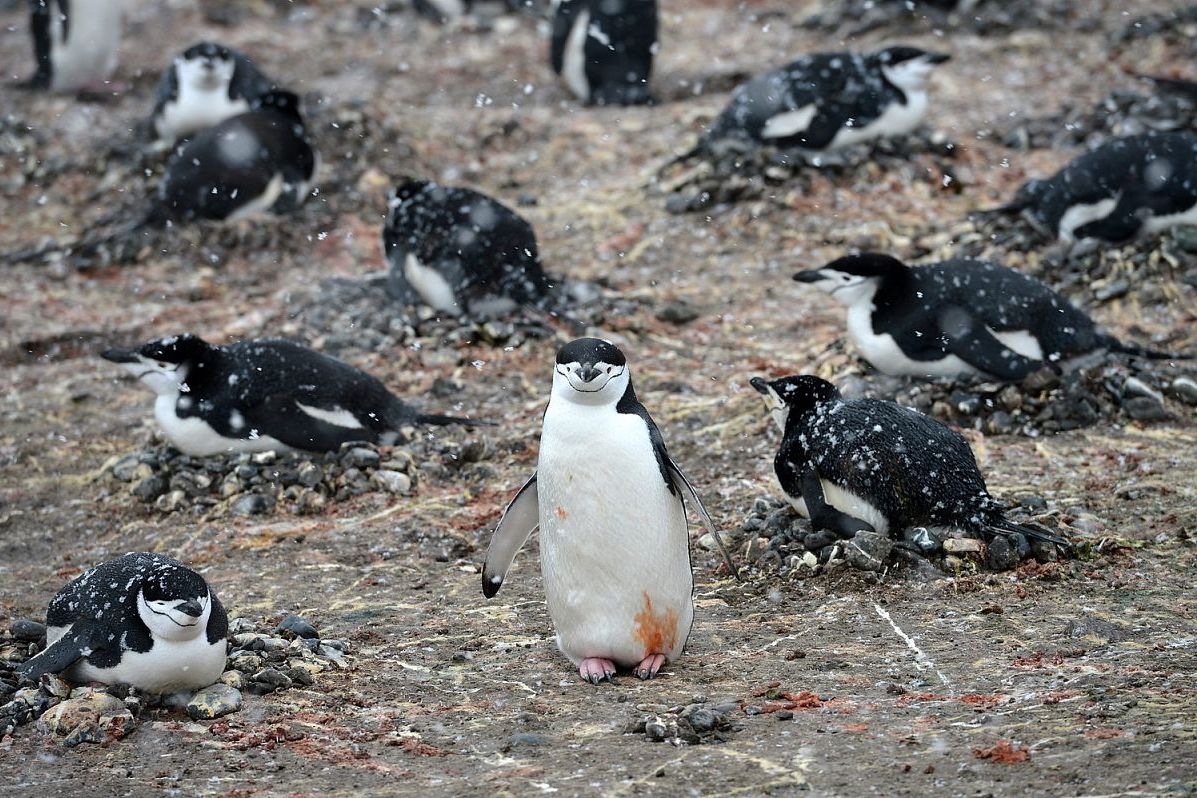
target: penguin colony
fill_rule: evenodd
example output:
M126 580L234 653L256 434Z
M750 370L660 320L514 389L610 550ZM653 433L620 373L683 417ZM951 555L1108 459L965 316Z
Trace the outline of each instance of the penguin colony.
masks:
M510 501L493 534L481 575L485 598L497 595L525 541L539 529L542 577L558 647L584 681L596 684L624 671L648 680L681 656L696 618L687 508L694 511L721 549L722 540L696 489L666 449L665 436L634 390L629 356L611 341L586 336L560 346L553 361L536 469ZM1016 522L989 492L968 444L958 433L928 417L888 401L843 398L833 384L810 375L750 379L783 436L773 466L783 494L814 527L848 540L864 532L1005 539L1021 550L1033 539L1068 548L1068 541L1041 527ZM1117 352L1148 358L1182 358L1114 338L1050 287L1000 264L963 259L910 266L884 253L863 253L797 272L793 278L845 306L847 335L864 360L881 372L920 379L981 377L1005 382L1094 353ZM332 451L349 442L392 443L403 425L479 424L485 420L422 412L355 367L292 342L270 339L213 344L192 333L181 333L102 353L155 393L154 417L172 446L197 457L231 452ZM218 43L201 42L184 49L166 68L147 125L151 138L174 149L142 226L238 219L297 210L318 180L319 158L296 95L266 76L250 57ZM49 603L46 648L22 667L29 680L50 672L162 693L203 688L223 672L227 618L205 577L166 556L134 553L101 564L66 585ZM815 52L745 82L680 159L727 157L765 146L810 155L907 135L922 123L929 105L929 79L950 55L897 44L871 53ZM400 312L423 303L440 314L476 318L543 310L554 282L541 263L533 227L504 203L466 187L406 177L391 192L382 232L388 291ZM1197 221L1197 134L1172 132L1126 136L1080 156L1053 176L1029 181L999 213L1021 213L1050 238L1120 242ZM656 0L553 0L549 65L573 95L588 106L649 104L658 30ZM120 34L119 2L34 0L31 17L36 89L72 93L114 73ZM420 14L451 24L481 4L465 0L416 0Z

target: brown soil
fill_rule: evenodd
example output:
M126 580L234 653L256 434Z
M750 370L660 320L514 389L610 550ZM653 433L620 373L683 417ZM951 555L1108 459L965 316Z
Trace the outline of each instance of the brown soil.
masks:
M644 401L721 525L735 530L756 496L776 492L769 461L777 439L747 381L753 374L822 369L843 314L793 286L790 272L831 259L867 236L903 255L912 237L1007 196L1024 177L1060 166L1069 152L1012 153L986 135L1014 114L1097 101L1134 71L1167 72L1190 52L1159 38L1127 41L1111 57L1110 34L1124 27L1123 3L1077 0L1086 32L1030 29L988 38L871 32L852 47L899 39L955 54L936 79L933 126L959 143L973 180L958 193L865 170L855 182L815 179L807 195L792 193L690 216L672 216L644 185L656 165L683 148L726 95L681 99L699 79L725 90L727 75L773 67L799 53L840 44L797 26L811 4L699 0L665 5L657 87L671 101L650 109L579 109L548 74L542 38L527 18L503 35L438 28L399 14L388 27L362 27L363 3L245 3L237 28L212 27L189 3L133 2L118 76L128 91L100 103L0 89L4 109L39 137L25 152L4 132L0 251L81 233L118 207L136 208L147 183L128 157L105 156L149 110L155 77L168 55L205 36L254 52L265 69L306 94L329 98L312 116L332 185L294 217L180 232L127 267L5 266L0 305L0 621L41 616L51 594L80 569L132 549L160 550L202 568L233 614L267 618L294 610L354 647L355 669L322 674L315 688L247 698L245 710L200 729L164 710L117 743L67 748L28 725L0 745L3 794L279 796L356 795L854 795L871 794L1036 795L1189 794L1197 790L1194 559L1197 425L1191 412L1163 425L1102 426L1041 439L975 437L980 462L996 495L1040 494L1065 522L1084 517L1085 560L926 582L892 573L871 581L845 570L800 581L757 573L738 584L720 573L715 555L695 551L697 622L685 656L656 681L587 686L556 651L531 543L495 600L482 599L478 567L501 506L533 467L553 343L533 341L512 350L480 345L345 354L420 402L438 375L464 386L446 410L504 420L490 432L492 481L427 477L409 500L370 494L315 518L207 519L151 512L96 477L105 459L137 448L149 424L150 398L93 355L101 347L189 329L216 340L290 333L288 298L327 276L353 277L383 268L377 240L386 185L405 172L474 185L509 202L526 193L548 267L652 300L640 313L610 319L601 331L625 345ZM622 732L625 725L698 697L743 702L725 742L677 747ZM1103 305L1098 317L1116 333L1169 331L1194 323L1190 300L1155 306ZM0 66L11 76L29 72L24 10L0 13ZM651 305L687 298L702 315L681 328L655 319Z

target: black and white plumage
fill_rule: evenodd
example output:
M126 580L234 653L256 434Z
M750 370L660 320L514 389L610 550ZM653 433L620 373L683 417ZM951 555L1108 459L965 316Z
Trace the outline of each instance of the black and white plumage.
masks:
M1114 242L1126 241L1140 235L1156 233L1171 226L1197 223L1197 133L1174 131L1148 133L1111 140L1075 159L1050 178L1031 180L1020 187L1014 201L995 210L1002 212L1019 212L1046 234L1067 241L1091 238Z
M306 131L297 96L289 92L275 90L259 96L253 109L201 131L178 147L169 162L159 187L156 205L151 212L151 221L187 222L199 219L233 221L264 211L284 212L301 204L311 189L317 166L317 157Z
M29 87L59 92L74 91L105 80L113 74L118 62L122 23L122 0L31 0L31 32L37 69L29 82Z
M407 305L425 304L438 311L452 315L489 316L500 315L521 306L541 306L551 286L540 264L535 233L529 223L508 207L489 197L470 189L444 186L426 181L408 180L395 189L389 202L389 214L382 233L384 255L390 265L386 291L396 300Z
M1048 363L1055 364L1102 349L1147 357L1170 358L1176 355L1125 344L1100 330L1093 320L1060 295L1033 278L994 263L962 258L912 267L884 254L867 253L840 258L821 268L798 272L793 279L825 292L848 309L847 325L849 336L863 357L877 370L890 375L952 378L975 375L1001 380L1019 380Z
M656 0L554 0L550 59L552 67L578 99L589 105L630 105L651 103L653 99L648 87L654 57L657 50L658 17Z
M50 602L47 614L47 648L24 664L20 674L33 681L46 673L62 673L72 681L123 684L154 694L200 689L220 679L226 660L228 624L225 610L202 576L173 559L154 553L130 553L92 568L63 587Z
M812 375L785 377L770 381L758 377L751 380L784 435L773 465L783 491L799 514L810 519L813 526L848 539L861 530L873 530L896 537L909 528L924 527L943 536L956 531L984 539L1015 534L1066 545L1066 541L1046 530L1009 521L1002 504L990 496L969 444L956 432L917 411L887 401L868 399L844 400L834 385Z
M486 5L498 6L503 10L510 12L518 12L531 9L534 4L533 0L479 0L412 0L412 4L416 12L427 18L443 23L459 19L474 12L478 7Z
M243 341L220 346L210 344L195 335L187 334L152 340L135 349L109 349L102 357L123 366L156 394L155 416L170 443L185 454L205 456L229 452L286 451L333 451L348 442L394 443L402 426L413 424L477 423L464 418L420 413L389 391L377 378L345 363L292 342L274 339Z
M934 68L950 58L946 54L926 52L918 48L899 46L868 54L841 52L810 54L778 70L758 76L735 90L728 105L707 129L694 153L704 153L719 156L728 152L744 152L765 144L781 148L814 151L830 150L879 138L904 135L915 129L924 117L928 104L927 81Z
M684 648L693 616L692 583L685 501L690 501L718 542L718 532L689 481L670 457L655 422L635 395L625 355L613 343L584 337L562 347L556 357L550 401L544 415L537 469L506 509L492 537L482 574L483 592L488 598L496 595L515 556L534 529L539 528L542 568L548 608L556 629L558 648L574 663L583 679L595 683L611 677L618 667L631 668L640 679L652 678L666 661L674 661Z
M150 122L151 130L156 138L169 143L248 111L256 100L274 88L273 82L263 74L247 56L231 48L211 42L200 42L190 47L174 58L159 82L156 101Z

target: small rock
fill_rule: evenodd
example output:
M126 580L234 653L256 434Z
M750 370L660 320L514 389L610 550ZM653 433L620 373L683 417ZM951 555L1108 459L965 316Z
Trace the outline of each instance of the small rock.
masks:
M662 741L666 739L668 735L668 729L667 724L659 717L655 716L645 722L645 734L648 739L655 741Z
M260 655L248 652L238 652L229 656L226 666L243 673L254 673L261 669L264 659Z
M698 708L689 713L687 717L692 728L697 732L701 733L710 731L714 729L718 723L719 717L714 711L704 708Z
M938 551L942 546L942 540L934 533L925 527L911 527L903 531L903 540L912 544L922 552L928 554Z
M320 484L324 478L324 473L322 468L317 464L310 462L305 462L299 468L297 472L297 480L300 485L311 488Z
M19 619L12 622L10 629L10 634L17 640L24 642L39 642L45 635L46 629L45 625L36 621L28 619Z
M280 632L289 632L301 638L310 639L319 637L318 631L315 627L300 616L291 614L284 617L280 622L275 631Z
M803 546L810 552L817 552L830 545L836 542L837 538L834 533L826 530L820 530L805 535L803 539Z
M788 721L794 719L794 712L790 710L781 710L773 714L777 721Z
M685 299L677 299L667 303L657 311L656 316L659 320L675 324L685 324L695 320L700 316L699 311Z
M968 538L948 538L942 542L943 550L948 553L955 554L969 553L978 554L983 550L983 543L979 540Z
M1122 391L1124 396L1132 397L1136 396L1143 397L1148 397L1162 403L1163 398L1157 391L1141 380L1132 376L1125 379L1122 386Z
M265 465L273 464L278 458L278 454L273 451L265 451L252 454L251 459L254 464Z
M50 732L63 736L67 736L82 727L101 732L117 718L121 718L120 724L133 721L133 717L121 700L104 692L92 692L84 696L66 700L56 705L42 716L41 722ZM92 735L97 742L101 736Z
M1051 368L1046 366L1024 377L1022 385L1025 392L1037 395L1055 389L1061 384L1059 375Z
M273 509L275 502L274 497L253 493L241 496L232 503L229 511L236 515L245 516L259 515L267 513Z
M192 719L199 720L214 719L238 711L242 704L242 696L240 691L224 683L217 683L201 690L196 693L186 707L188 714Z
M135 496L143 501L148 502L154 501L160 496L166 493L169 488L167 481L161 477L156 475L152 475L143 479L133 487L132 492Z
M986 563L989 568L995 571L1004 571L1009 570L1017 566L1019 562L1019 554L1015 546L1004 536L998 534L988 545L986 551Z
M238 670L228 670L222 674L219 681L224 684L232 688L239 690L245 689L248 681L245 674Z
M769 551L770 545L769 539L764 537L755 537L750 539L745 548L744 557L747 562L752 563L760 559Z
M1031 553L1038 562L1043 563L1054 562L1058 560L1059 554L1055 545L1050 542L1037 539L1030 540Z
M280 671L274 668L267 668L253 674L251 680L259 684L265 685L273 690L280 690L290 688L293 683L291 679Z
M515 734L508 738L503 747L503 751L509 751L517 747L542 746L547 744L548 740L544 737L534 733L525 732Z
M1180 401L1190 405L1197 405L1197 380L1186 376L1181 376L1172 381L1168 388L1169 394Z
M1162 421L1170 419L1171 415L1157 398L1146 396L1136 396L1123 400L1123 407L1131 418L1141 421Z
M378 466L382 458L376 450L360 447L354 447L347 452L342 459L346 465L357 468L373 468Z
M374 472L371 478L380 488L389 493L399 495L406 494L411 491L412 483L411 478L406 474L391 470L379 470Z
M874 530L861 530L845 545L845 558L850 566L859 570L872 571L881 571L892 549L893 543L888 534Z

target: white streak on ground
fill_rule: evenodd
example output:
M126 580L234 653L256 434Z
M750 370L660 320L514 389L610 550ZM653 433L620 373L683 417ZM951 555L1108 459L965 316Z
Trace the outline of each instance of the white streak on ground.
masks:
M895 632L915 655L915 666L920 670L931 669L945 686L951 686L951 682L939 669L935 662L924 652L917 645L912 638L903 631L893 619L889 612L874 602L873 607L877 614L888 623Z

